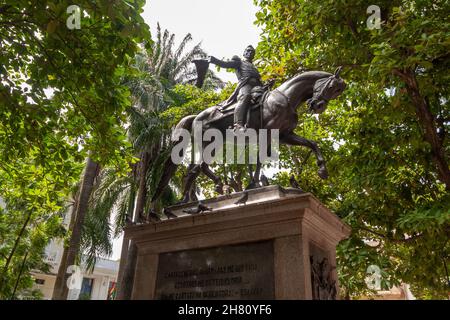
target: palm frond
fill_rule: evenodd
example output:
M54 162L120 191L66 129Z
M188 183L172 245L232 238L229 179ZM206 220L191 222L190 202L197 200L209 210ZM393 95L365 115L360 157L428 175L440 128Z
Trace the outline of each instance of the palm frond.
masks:
M175 52L173 59L176 61L178 61L186 46L191 40L192 42L192 37L190 33L188 33L183 39L182 41Z
M176 84L185 83L196 78L196 72L192 63L193 59L207 56L199 43L189 50L185 50L192 39L190 34L186 35L178 47L174 49L175 35L166 30L162 31L161 26L157 23L156 38L147 50L142 47L136 55L132 65L134 71L124 79L124 83L129 87L132 95L132 106L128 108L127 134L136 154L146 151L150 154L147 173L145 172L147 199L145 208L149 208L152 193L156 188L162 173L161 169L170 154L168 139L168 125L161 120L160 113L179 98L173 89ZM136 169L139 163L130 165L133 170L126 176L119 176L114 168L103 168L95 185L90 201L82 236L82 247L87 264L92 269L95 265L96 257L110 255L112 251L112 242L121 232L125 224L126 217L134 219L139 176L140 172ZM205 80L205 86L216 88L223 86L223 82L210 70ZM173 186L168 186L159 204L171 204L175 198L175 192Z

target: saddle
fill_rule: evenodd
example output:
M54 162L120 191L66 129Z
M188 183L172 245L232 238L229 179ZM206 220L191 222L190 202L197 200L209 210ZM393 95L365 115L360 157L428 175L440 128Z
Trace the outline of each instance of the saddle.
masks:
M262 99L265 93L269 91L269 87L267 86L255 86L251 91L251 101L252 105L257 105L259 104L264 100Z
M268 94L273 83L270 83L263 86L257 86L252 89L250 94L251 96L251 100L250 105L247 109L247 115L246 119L247 119L246 123L248 123L250 119L250 115L252 111L258 108L262 108L262 105L266 98ZM209 124L229 116L233 116L235 107L236 106L236 102L224 108L219 105L218 104L212 118L205 124Z

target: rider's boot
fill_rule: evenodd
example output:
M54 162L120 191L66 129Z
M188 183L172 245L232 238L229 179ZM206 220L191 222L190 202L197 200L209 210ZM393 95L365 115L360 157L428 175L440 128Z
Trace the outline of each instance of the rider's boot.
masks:
M246 118L247 108L248 103L250 99L250 98L249 94L248 96L244 96L239 98L234 114L234 133L244 133L246 130L246 128L244 120Z

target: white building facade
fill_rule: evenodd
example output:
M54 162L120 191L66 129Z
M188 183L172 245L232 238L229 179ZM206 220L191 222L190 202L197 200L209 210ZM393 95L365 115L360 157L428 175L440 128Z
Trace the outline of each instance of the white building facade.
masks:
M93 271L89 273L84 265L80 266L79 280L75 282L75 288L69 290L68 300L114 300L116 293L116 286L119 267L119 260L116 261L98 257ZM61 240L53 240L46 248L45 252L46 258L46 262L51 265L50 273L46 274L39 272L32 273L35 278L34 288L40 290L43 294L45 299L51 299L53 294L53 289L55 284L56 278L63 253L63 244ZM70 214L65 215L64 224L68 227L70 220Z
M116 286L119 267L119 260L115 261L98 257L95 266L92 272L88 272L84 266L80 266L80 278L75 281L75 288L70 288L68 296L68 300L114 300L116 293ZM46 249L47 261L52 267L50 273L46 274L38 272L34 272L35 282L34 288L39 289L43 294L45 299L51 299L52 297L57 274L63 251L63 246L55 241L53 241Z

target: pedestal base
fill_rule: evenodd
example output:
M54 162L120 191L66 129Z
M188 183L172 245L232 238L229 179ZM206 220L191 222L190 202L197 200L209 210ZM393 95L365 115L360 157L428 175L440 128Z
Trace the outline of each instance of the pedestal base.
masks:
M131 299L335 299L339 290L336 272L336 245L350 234L350 228L309 193L302 193L296 189L283 189L277 185L247 191L248 199L245 205L234 205L243 193L202 201L214 211L195 215L186 215L182 210L196 206L196 203L174 206L169 209L180 218L149 224L129 227L125 229L124 242L128 244L128 250L136 250L137 258L134 267L134 276L123 277L119 286L124 285L123 281L132 281ZM121 276L125 264L121 262Z

